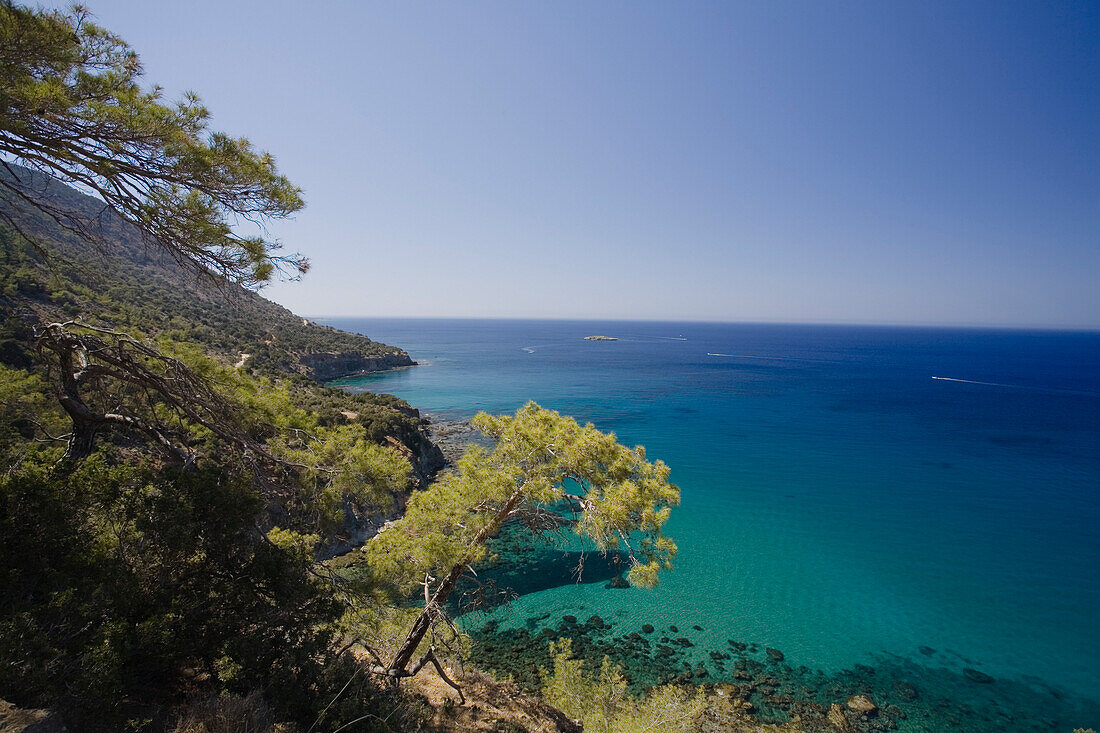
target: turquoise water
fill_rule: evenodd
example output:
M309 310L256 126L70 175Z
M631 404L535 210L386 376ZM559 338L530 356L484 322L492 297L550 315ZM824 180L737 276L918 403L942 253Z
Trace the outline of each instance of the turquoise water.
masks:
M1100 495L1100 334L809 326L561 322L333 319L329 323L407 349L423 366L345 381L345 387L393 393L442 418L468 417L478 410L512 411L529 399L596 425L670 463L683 499L667 529L681 547L675 568L655 590L606 590L603 583L568 584L528 594L493 614L503 626L522 626L530 617L597 614L628 630L643 624L703 627L690 633L700 659L732 638L781 649L790 664L831 672L889 661L937 673L976 669L999 680L974 693L993 697L1014 680L1057 699L1100 698ZM590 333L619 337L613 342L583 341ZM1096 718L1073 723L1097 726Z

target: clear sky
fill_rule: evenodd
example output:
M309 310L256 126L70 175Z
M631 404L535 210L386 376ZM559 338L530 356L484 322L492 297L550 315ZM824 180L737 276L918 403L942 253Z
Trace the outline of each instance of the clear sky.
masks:
M267 296L306 315L527 317L1024 325L1100 327L1100 3L1044 2L538 2L287 2L87 0L100 22L129 41L143 57L148 81L162 84L170 97L194 89L212 109L214 127L249 138L275 155L283 172L304 189L307 209L273 228L289 248L309 255L315 267L303 282L270 286Z

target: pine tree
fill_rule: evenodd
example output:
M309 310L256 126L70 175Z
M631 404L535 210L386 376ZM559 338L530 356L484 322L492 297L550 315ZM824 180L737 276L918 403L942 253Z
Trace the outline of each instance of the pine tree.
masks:
M137 54L122 40L91 22L87 11L78 6L68 13L27 8L0 0L0 163L8 175L0 175L0 220L18 229L20 220L12 212L27 208L44 212L60 225L109 248L110 242L104 219L90 218L48 202L41 196L45 178L29 174L26 168L72 185L103 200L105 206L141 230L150 245L164 248L179 262L195 271L251 285L269 280L278 268L298 275L308 270L308 262L297 255L277 255L278 243L266 236L246 236L235 232L232 225L241 220L257 223L291 214L303 206L300 190L278 172L271 155L254 150L248 140L208 130L209 112L192 92L175 104L164 103L159 86L144 90L138 83L143 71Z

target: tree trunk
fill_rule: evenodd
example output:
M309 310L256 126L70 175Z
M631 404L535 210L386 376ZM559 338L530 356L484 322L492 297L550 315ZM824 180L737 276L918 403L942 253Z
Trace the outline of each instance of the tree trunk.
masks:
M84 422L79 422L74 419L70 438L67 444L64 458L69 461L75 462L87 457L91 454L94 448L96 432L94 425Z
M462 575L470 566L466 563L461 563L454 566L437 588L414 623L406 639L389 666L388 673L394 676L406 671L413 655ZM471 548L482 545L498 531L503 523L512 513L519 504L523 496L522 489L517 489L494 516L491 522L478 532L470 543Z
M391 671L404 671L407 667L418 646L430 628L435 616L435 609L440 607L447 599L464 572L469 566L465 564L460 564L453 567L449 574L438 587L425 607L414 623L406 639L390 666Z

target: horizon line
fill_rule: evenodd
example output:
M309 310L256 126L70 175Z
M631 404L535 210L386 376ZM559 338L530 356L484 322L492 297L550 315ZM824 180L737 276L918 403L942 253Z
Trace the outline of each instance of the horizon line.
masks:
M330 314L326 315L301 315L309 321L344 319L451 321L507 321L512 322L535 321L591 323L643 323L721 325L819 326L838 327L858 327L963 330L1028 331L1090 333L1100 333L1100 325L1086 326L1039 324L1008 324L929 322L873 322L851 321L792 321L696 319L598 317L560 317L540 316L520 317L498 316L449 316L365 315Z

